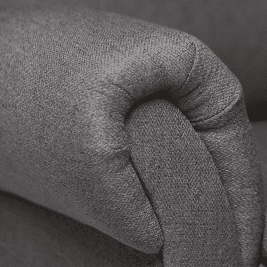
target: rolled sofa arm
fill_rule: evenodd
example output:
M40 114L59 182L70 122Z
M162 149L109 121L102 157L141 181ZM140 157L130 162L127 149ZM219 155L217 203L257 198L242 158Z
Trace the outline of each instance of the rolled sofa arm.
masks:
M125 244L146 253L163 253L163 266L256 266L258 258L263 227L263 209L261 172L251 126L246 113L242 88L238 80L212 51L196 38L188 34L120 15L88 9L81 5L71 8L61 5L47 6L43 4L4 9L1 13L0 36L0 188L18 195L92 226ZM159 125L157 120L145 119L148 111L144 110L142 127L135 129L134 121L143 117L134 115L135 109L143 105L159 116L165 112L175 113L167 123ZM162 155L156 146L163 140L168 148Z

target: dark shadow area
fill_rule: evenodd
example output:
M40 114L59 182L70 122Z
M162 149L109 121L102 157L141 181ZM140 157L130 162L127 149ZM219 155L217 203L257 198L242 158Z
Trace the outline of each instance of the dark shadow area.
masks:
M248 108L247 106L247 111L249 119L251 122L262 121L266 121L267 119L267 103L257 103L252 105L251 104Z

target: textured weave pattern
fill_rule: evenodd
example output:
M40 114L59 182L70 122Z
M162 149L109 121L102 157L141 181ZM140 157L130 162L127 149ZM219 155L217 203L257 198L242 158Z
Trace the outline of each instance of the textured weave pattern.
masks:
M145 103L139 110L133 113L129 125L129 132L132 138L132 161L137 170L153 203L164 233L164 242L163 253L165 266L241 266L240 254L235 227L234 218L222 184L211 156L203 143L191 125L177 108L165 100ZM147 114L142 116L139 114Z
M138 267L162 267L162 263L158 255L143 253L121 243L114 239L91 227L82 224L72 219L19 198L6 193L0 192L0 266L3 267Z
M237 79L219 59L199 40L185 33L117 15L98 12L79 6L73 9L61 6L39 7L35 5L1 11L0 42L0 114L0 152L1 188L67 215L96 228L129 246L147 253L158 253L162 247L164 266L256 266L263 224L262 190L259 159L256 154L252 132L245 109L242 89ZM165 132L158 131L161 125L155 121L155 143L151 130L143 139L140 132L134 139L126 130L124 120L132 105L148 96L158 92L172 101L178 113L172 120L188 133L185 144L175 141L176 130L172 130L171 121L162 127L168 129L168 138L162 142L169 142L169 153L162 153L157 150L157 143ZM141 147L135 153L140 156L134 157L130 144L131 139L142 144L150 142L150 148Z

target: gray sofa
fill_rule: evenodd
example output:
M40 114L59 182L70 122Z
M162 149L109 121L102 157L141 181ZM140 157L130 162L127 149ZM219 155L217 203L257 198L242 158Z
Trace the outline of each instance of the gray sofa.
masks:
M263 111L254 107L259 98L264 102L264 79L255 82L256 97L243 81L229 69L239 62L234 60L230 68L206 43L180 27L174 29L135 18L90 8L94 4L84 1L76 2L0 1L1 22L0 27L0 182L1 194L0 213L0 266L239 266L265 266L266 260L264 187L266 174L266 121L257 122L253 113ZM113 9L111 5L101 2L101 9ZM265 53L263 44L259 42L261 54ZM262 60L257 66L261 71ZM190 18L191 11L185 13Z

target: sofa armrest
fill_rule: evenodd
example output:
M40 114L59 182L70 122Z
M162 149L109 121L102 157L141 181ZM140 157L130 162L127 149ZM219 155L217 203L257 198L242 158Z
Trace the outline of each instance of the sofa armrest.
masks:
M254 266L257 260L263 225L263 210L260 165L257 155L251 127L245 108L242 88L238 80L221 60L201 41L186 33L115 14L92 10L80 4L73 8L67 6L39 4L5 9L1 12L0 39L0 78L1 87L0 96L0 139L0 184L1 188L94 227L127 245L146 253L163 253L163 266L241 266ZM173 118L163 121L146 119L152 112L163 118ZM141 128L135 127L133 122L141 118ZM164 158L158 149L166 146ZM130 121L125 120L139 110ZM143 110L142 103L146 103L147 112ZM162 99L151 104L148 100ZM168 139L159 138L165 134L169 135ZM159 172L153 173L155 165ZM181 178L175 178L180 171Z

